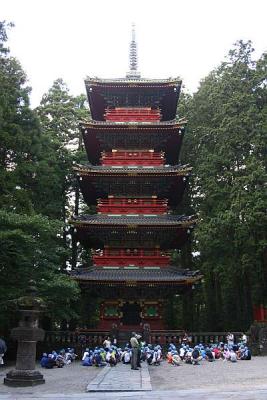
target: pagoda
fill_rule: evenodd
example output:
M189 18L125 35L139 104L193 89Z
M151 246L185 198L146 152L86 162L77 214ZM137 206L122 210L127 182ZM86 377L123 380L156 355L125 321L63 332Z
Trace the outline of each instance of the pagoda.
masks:
M139 330L146 325L153 329L167 329L164 311L169 296L186 293L200 278L199 273L172 264L172 253L174 249L179 251L186 243L196 222L194 216L176 215L171 211L178 207L187 184L191 170L190 166L179 164L179 155L185 130L186 120L175 118L181 86L181 79L142 79L137 68L137 46L133 27L130 49L130 69L125 78L117 79L86 78L85 83L91 114L91 120L81 123L81 128L89 163L75 166L79 186L86 204L91 207L96 206L96 215L75 215L71 222L74 228L75 239L92 251L92 265L79 267L71 273L80 284L82 290L91 290L101 301L99 322L97 328L101 330L109 330L116 325L121 330Z

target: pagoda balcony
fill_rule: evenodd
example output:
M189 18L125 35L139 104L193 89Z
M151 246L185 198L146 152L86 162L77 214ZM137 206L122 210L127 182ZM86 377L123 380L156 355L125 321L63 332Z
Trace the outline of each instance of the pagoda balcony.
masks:
M152 122L133 122L126 123L106 121L92 121L81 124L81 128L89 161L94 164L100 164L101 152L105 151L110 152L114 149L128 149L133 151L147 149L153 149L157 152L164 152L167 164L173 165L178 163L180 150L185 130L186 120L182 119L178 121Z
M103 213L126 214L167 214L168 210L168 204L166 199L161 200L150 198L143 199L137 198L118 198L114 198L104 199L98 199L97 210L99 214Z
M103 250L93 251L93 256L92 258L95 266L138 266L142 267L149 266L154 265L152 266L168 267L170 263L171 259L169 252L163 252L159 249L119 249L121 248L115 249L104 248Z
M170 262L170 257L143 256L141 259L140 256L111 256L107 257L101 256L93 256L93 262L95 266L137 266L143 267L152 265L156 266L165 267L169 266Z
M142 122L149 122L153 121L159 122L161 118L161 114L159 109L152 109L148 107L120 107L118 108L107 109L104 115L106 121L123 122L133 121Z
M112 152L102 152L102 156L100 161L103 166L111 166L122 165L126 166L130 165L149 166L160 166L164 165L165 161L163 152L154 152L154 150L142 151L126 151L112 150Z

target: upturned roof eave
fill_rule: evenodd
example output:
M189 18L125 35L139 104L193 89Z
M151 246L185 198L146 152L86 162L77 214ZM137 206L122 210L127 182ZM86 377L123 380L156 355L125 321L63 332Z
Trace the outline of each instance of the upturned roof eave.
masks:
M193 284L199 281L199 279L195 278L194 279L178 280L177 281L173 280L142 280L138 280L134 282L134 286L141 285L153 284L154 285L173 285L171 286L186 285ZM93 280L89 278L80 278L72 276L72 279L74 279L80 282L83 281L90 282L93 284L111 285L109 284L116 285L116 286L123 285L131 284L132 283L126 280Z
M144 121L146 122L132 121L123 122L107 121L97 121L92 119L80 121L79 125L81 129L92 129L115 128L126 129L124 130L131 129L135 129L146 128L155 129L159 128L161 129L165 127L167 129L171 128L175 129L179 129L185 125L189 122L184 118L175 119L168 121L161 121L157 122L153 121L152 122Z
M196 223L198 219L194 216L178 216L174 215L154 216L145 216L141 215L135 216L127 216L126 214L121 216L113 216L102 214L97 214L93 215L84 215L81 217L77 217L70 219L69 223L74 226L82 228L97 226L101 228L117 226L116 227L120 228L139 227L157 227L166 229L169 228L188 228L193 227Z
M180 166L163 167L161 168L157 167L149 168L133 168L128 168L125 166L122 168L111 168L104 166L95 166L91 165L85 166L80 164L76 164L73 169L76 173L82 176L89 176L97 174L98 175L109 175L113 176L116 175L125 176L123 175L130 176L136 175L145 176L157 175L160 176L189 176L192 171L192 167L186 166L188 165Z
M100 266L96 267L92 267L79 271L70 272L73 279L80 281L92 282L94 284L115 284L119 285L124 284L156 284L160 285L164 284L171 285L177 285L192 284L200 281L203 277L199 271L176 270L168 268L164 269L157 272L150 270L145 271L141 268L137 270L125 270L123 267L116 270L108 270L104 269Z
M177 77L173 78L172 77L164 79L141 78L105 78L91 77L87 76L84 81L86 86L87 85L91 85L93 84L106 86L104 85L110 84L114 85L123 83L124 84L142 86L142 84L159 85L182 85L182 81L181 78Z

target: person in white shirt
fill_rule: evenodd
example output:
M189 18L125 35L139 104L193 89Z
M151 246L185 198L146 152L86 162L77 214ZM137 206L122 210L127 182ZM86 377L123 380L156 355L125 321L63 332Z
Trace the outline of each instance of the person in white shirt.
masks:
M233 362L237 362L237 356L233 349L231 350L230 351L230 361Z
M82 361L84 361L86 357L90 356L89 355L89 350L87 347L84 352L82 357Z
M244 332L241 337L242 342L245 346L247 343L247 336Z
M111 347L111 341L109 336L104 340L103 345L104 348L107 352Z
M227 339L228 347L230 347L234 345L234 336L233 334L229 332L227 336Z
M183 362L185 355L185 348L182 346L179 351L180 358Z

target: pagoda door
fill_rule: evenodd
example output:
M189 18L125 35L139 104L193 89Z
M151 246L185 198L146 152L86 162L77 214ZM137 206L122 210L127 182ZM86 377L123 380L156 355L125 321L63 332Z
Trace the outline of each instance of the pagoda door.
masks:
M141 312L141 308L139 304L135 302L133 303L127 302L122 306L121 310L123 315L122 316L121 323L122 321L123 325L139 325L141 321L141 315L140 317Z

